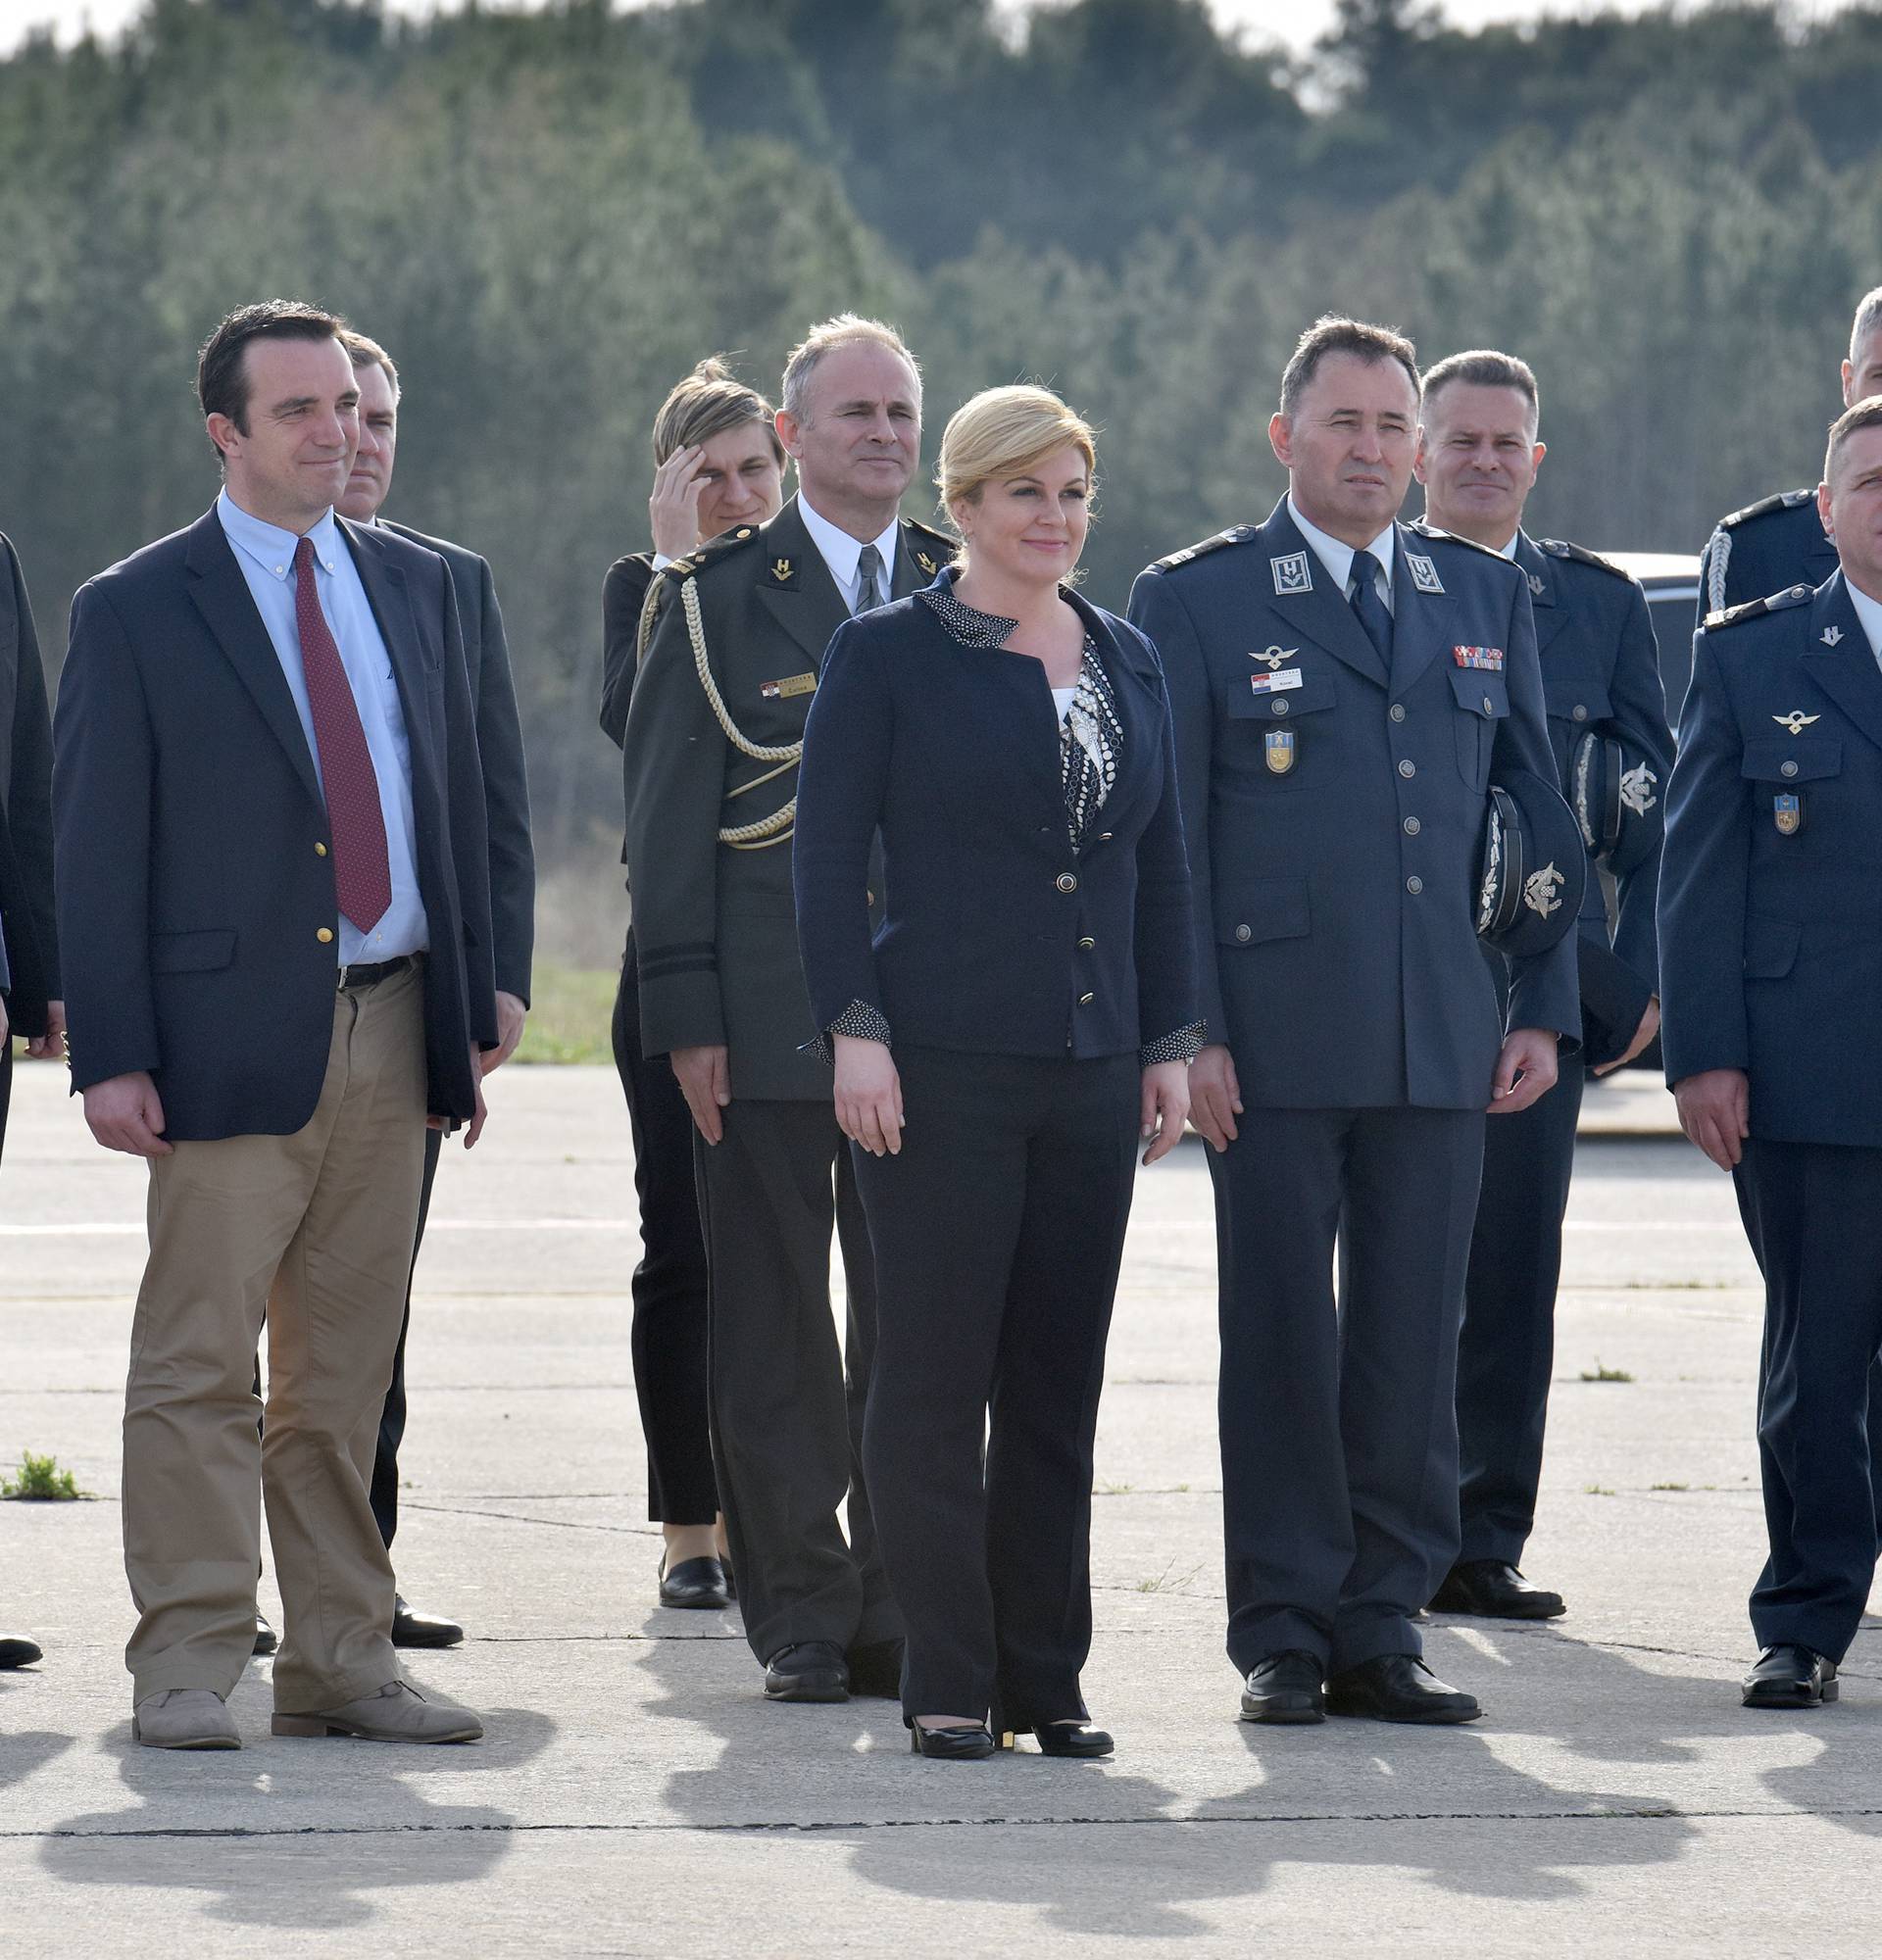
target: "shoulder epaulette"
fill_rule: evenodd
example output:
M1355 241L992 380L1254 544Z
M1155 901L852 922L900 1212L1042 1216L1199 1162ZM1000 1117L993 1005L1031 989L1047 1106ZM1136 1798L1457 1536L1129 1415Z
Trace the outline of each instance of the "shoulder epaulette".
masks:
M1247 542L1256 535L1257 527L1250 525L1240 525L1231 527L1155 562L1150 569L1160 571L1174 569L1225 546Z
M1424 519L1407 521L1402 528L1423 539L1457 545L1508 564L1513 564L1501 553L1455 532L1451 532Z
M1636 581L1624 567L1602 556L1570 541L1556 539L1539 540L1539 548L1548 555L1588 564L1631 583Z
M903 516L901 520L903 536L917 566L931 578L945 565L952 563L960 546L957 539L938 529L914 518Z
M674 559L656 575L682 579L692 576L743 549L760 535L760 527L747 525L738 527L702 543L682 557Z
M1742 623L1752 618L1800 605L1812 598L1812 588L1807 584L1798 584L1777 594L1759 598L1727 610L1710 612L1703 621L1703 631L1711 632Z
M1793 509L1815 500L1815 490L1808 488L1801 488L1791 491L1773 494L1725 516L1720 521L1718 529L1729 530L1755 518L1782 510Z

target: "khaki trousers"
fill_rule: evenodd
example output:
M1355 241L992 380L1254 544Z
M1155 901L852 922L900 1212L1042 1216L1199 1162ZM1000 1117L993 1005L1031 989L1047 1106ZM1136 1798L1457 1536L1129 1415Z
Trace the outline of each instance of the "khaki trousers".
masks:
M426 1086L421 971L417 965L365 988L337 994L327 1071L313 1118L296 1134L181 1143L150 1163L149 1256L134 1315L124 1422L123 1507L126 1572L140 1620L125 1652L137 1699L173 1688L231 1692L252 1651L260 1546L259 1492L264 1497L285 1622L272 1675L276 1711L301 1714L336 1706L401 1677L390 1636L395 1579L368 1499L378 1419L391 1375L416 1232L425 1135ZM266 1318L270 1366L265 1437L258 1437L253 1361Z

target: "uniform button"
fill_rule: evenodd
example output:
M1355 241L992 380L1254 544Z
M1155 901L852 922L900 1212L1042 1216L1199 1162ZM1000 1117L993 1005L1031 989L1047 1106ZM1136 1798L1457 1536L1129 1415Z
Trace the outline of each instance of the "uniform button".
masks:
M1484 715L1489 716L1494 716L1494 703L1490 697L1484 697L1482 705Z
M1276 715L1285 715L1289 710L1289 703L1283 699L1276 699L1271 704L1272 712Z
M1238 943L1248 943L1252 938L1252 929L1246 922L1236 925L1234 936Z
M332 929L322 926L317 930L317 940L322 944L330 944L334 938L334 933Z
M317 856L324 858L328 853L326 845L322 842L317 842L314 847Z
M1412 875L1406 880L1406 890L1414 897L1422 892L1423 886L1420 876Z
M1397 766L1399 774L1404 778L1410 779L1415 775L1415 765L1410 759L1400 760Z
M1403 722L1406 717L1406 710L1403 705L1394 703L1389 710L1390 717L1394 722Z
M1095 939L1089 936L1080 938L1077 942L1078 950L1088 952L1095 948Z
M1095 997L1093 993L1089 992L1082 994L1079 998L1078 1004L1083 1005L1088 1005L1092 1004Z
M1406 834L1412 836L1417 836L1421 829L1420 820L1414 816L1409 816L1404 821L1403 827Z
M1059 875L1055 881L1057 888L1061 893L1069 894L1076 891L1078 884L1078 879L1074 874L1067 872Z
M1586 721L1588 717L1587 708L1582 704L1575 704L1571 710L1572 718L1578 722Z
M1796 776L1798 772L1798 763L1793 760L1785 760L1780 766L1780 773L1787 778Z

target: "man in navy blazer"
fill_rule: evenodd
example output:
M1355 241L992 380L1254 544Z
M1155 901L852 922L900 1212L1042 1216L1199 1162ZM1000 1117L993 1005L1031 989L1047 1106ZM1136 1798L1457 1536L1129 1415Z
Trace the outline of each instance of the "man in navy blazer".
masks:
M367 1496L374 1436L392 1363L416 1226L426 1121L481 1129L478 1052L497 1043L483 794L455 604L446 567L434 554L333 515L357 446L358 390L336 318L277 300L230 314L204 344L197 387L225 486L208 514L87 582L76 597L55 725L55 842L73 1081L98 1142L150 1160L150 1250L133 1328L124 1429L125 1565L140 1619L128 1648L137 1740L157 1747L239 1747L226 1701L254 1643L261 1488L286 1622L273 1677L275 1734L441 1741L480 1735L476 1719L405 1684L390 1641L394 1580ZM266 1310L271 1362L266 1437L258 1437L251 1368Z
M1214 1149L1222 1348L1219 1392L1231 1658L1244 1677L1243 1716L1256 1721L1319 1721L1325 1709L1400 1721L1465 1722L1481 1711L1423 1668L1415 1618L1458 1553L1455 1355L1487 1108L1525 1108L1555 1081L1558 1037L1576 1038L1579 1015L1571 944L1511 965L1508 1034L1474 925L1490 786L1512 768L1553 781L1528 588L1515 566L1460 539L1407 533L1394 522L1411 478L1419 380L1412 344L1387 329L1329 318L1305 334L1285 373L1269 436L1291 487L1264 525L1239 527L1154 565L1136 581L1129 615L1158 645L1168 680L1197 908L1199 1002L1209 1040L1192 1068L1192 1119ZM1523 903L1545 916L1573 905L1581 868L1550 862L1525 877Z
M396 455L400 386L396 367L382 345L350 328L343 336L361 394L359 448L338 512L358 524L378 526L437 554L450 571L470 691L485 799L499 1045L480 1056L485 1075L512 1056L523 1030L530 986L535 883L525 764L509 651L490 565L482 557L457 544L427 535L377 515L390 490ZM407 1421L404 1362L411 1308L409 1285L392 1377L381 1414L371 1487L372 1510L389 1552L398 1526L399 1451ZM400 1593L392 1629L396 1646L442 1647L461 1642L464 1629L455 1621L412 1608ZM427 1131L414 1264L421 1242L443 1140L441 1131Z
M1750 1599L1759 1657L1742 1685L1746 1706L1793 1708L1837 1698L1837 1666L1861 1621L1878 1556L1868 1376L1882 1346L1882 930L1872 901L1882 834L1882 395L1849 408L1832 427L1817 511L1839 553L1839 569L1814 590L1804 584L1709 616L1698 637L1668 804L1660 906L1664 1062L1687 1137L1734 1179L1741 1214L1766 1283L1758 1439L1769 1554Z

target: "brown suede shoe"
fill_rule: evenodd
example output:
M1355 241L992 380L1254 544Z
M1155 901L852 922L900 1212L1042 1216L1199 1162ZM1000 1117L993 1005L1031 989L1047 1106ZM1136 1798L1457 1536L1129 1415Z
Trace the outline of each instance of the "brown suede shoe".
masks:
M143 1745L177 1749L238 1748L242 1746L238 1730L222 1697L208 1689L179 1689L156 1692L136 1702L133 1715L133 1739Z
M419 1743L460 1742L481 1739L482 1723L470 1710L444 1698L427 1694L402 1679L334 1709L305 1714L274 1713L271 1723L273 1736L322 1738L340 1734L374 1740Z

